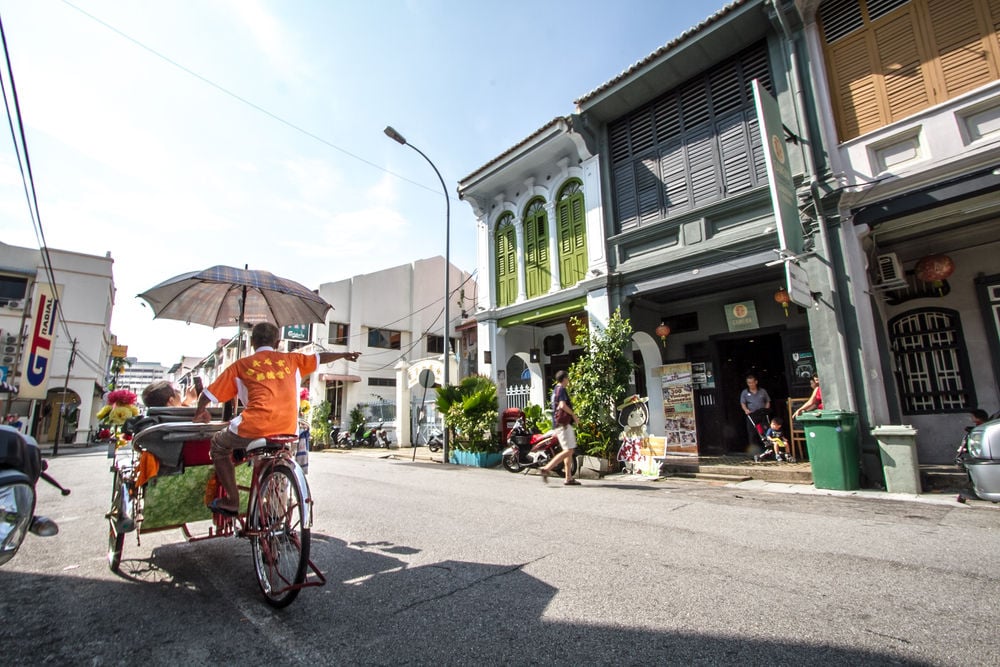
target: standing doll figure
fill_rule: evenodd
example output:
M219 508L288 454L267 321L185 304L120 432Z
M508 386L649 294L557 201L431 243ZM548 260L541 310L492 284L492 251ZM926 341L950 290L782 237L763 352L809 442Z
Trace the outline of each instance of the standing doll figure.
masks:
M643 454L643 448L649 449L648 433L647 429L649 413L648 408L648 398L644 398L634 395L618 406L619 413L618 420L623 429L621 436L622 444L619 450L617 459L624 464L627 471L632 474L640 474L648 466L651 471L653 464L652 452L647 456Z

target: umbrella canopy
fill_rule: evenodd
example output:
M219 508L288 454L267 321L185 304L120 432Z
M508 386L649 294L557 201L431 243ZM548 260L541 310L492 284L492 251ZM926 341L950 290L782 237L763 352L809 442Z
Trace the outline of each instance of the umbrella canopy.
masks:
M155 318L172 319L214 327L237 326L242 323L254 323L266 321L282 326L323 322L332 306L317 294L297 282L276 276L267 271L242 269L225 266L215 266L204 270L187 273L169 279L138 295L152 306Z

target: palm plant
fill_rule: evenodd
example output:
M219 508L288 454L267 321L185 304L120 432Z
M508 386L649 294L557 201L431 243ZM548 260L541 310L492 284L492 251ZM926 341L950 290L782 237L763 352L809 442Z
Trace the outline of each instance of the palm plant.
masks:
M474 452L489 452L498 450L497 426L499 418L496 386L490 378L479 374L463 378L459 384L438 388L436 403L439 412L444 415L445 424L452 435L451 439L456 449Z

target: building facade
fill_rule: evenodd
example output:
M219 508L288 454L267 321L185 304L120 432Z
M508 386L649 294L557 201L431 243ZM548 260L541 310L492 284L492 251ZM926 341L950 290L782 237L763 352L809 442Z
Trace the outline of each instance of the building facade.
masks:
M988 0L857 0L842 2L799 1L788 16L801 24L799 41L806 56L819 119L818 134L827 146L839 187L827 199L827 206L841 222L838 231L845 290L853 307L851 346L859 399L874 423L904 423L916 426L918 454L921 462L950 462L973 407L995 413L1000 406L997 384L1000 373L1000 275L992 259L1000 247L998 228L1000 174L1000 7Z
M115 294L111 258L95 256L49 248L44 258L41 250L0 244L0 327L3 344L3 364L7 381L19 391L0 394L6 414L17 412L27 424L26 429L41 442L84 443L102 405L111 343L110 323ZM54 294L59 304L39 317L39 306ZM51 343L38 339L39 331L51 330ZM39 384L25 375L39 376L43 368L45 379Z

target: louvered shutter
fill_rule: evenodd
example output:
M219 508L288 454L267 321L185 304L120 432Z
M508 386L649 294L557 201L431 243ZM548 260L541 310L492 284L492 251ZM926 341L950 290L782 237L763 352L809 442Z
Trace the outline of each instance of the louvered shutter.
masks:
M617 165L614 169L613 179L614 183L615 203L618 230L622 232L637 228L639 223L638 206L638 200L636 194L636 185L633 165L630 161Z
M557 220L560 273L560 285L564 288L574 285L585 276L587 265L585 211L583 194L579 189L578 184L574 184L566 189L570 194L561 197L557 206Z
M873 33L881 75L888 107L888 123L908 117L932 104L933 92L922 65L923 60L916 37L919 33L917 26L914 8L911 6L895 12L885 19L873 25Z
M657 221L662 217L661 196L660 197L661 184L658 161L655 155L648 155L635 163L636 175L636 189L639 211L639 224L642 225Z
M713 127L709 126L688 137L687 148L688 167L691 187L692 199L695 206L700 206L719 198L720 192L720 179L716 169L715 143L713 139Z
M885 125L882 100L878 90L867 33L860 33L838 42L828 50L828 64L830 71L833 97L836 103L835 110L838 121L840 139L845 141Z
M984 22L985 17L976 12L977 1L972 0L928 0L927 9L931 31L930 40L932 55L937 58L946 98L950 98L984 85L997 78L995 63L990 53L989 36L992 27Z
M508 222L499 227L496 236L496 246L497 250L496 259L497 291L496 306L504 306L515 303L517 296L516 233L512 225ZM508 221L512 216L507 217Z
M660 162L660 171L663 184L663 191L664 205L668 215L688 209L692 203L687 175L687 168L683 143L679 139L664 146L661 151Z
M525 240L525 266L526 294L527 298L532 298L548 292L551 281L551 276L549 265L547 219L543 202L536 201L528 207L524 218Z
M719 139L719 144L724 187L727 194L735 193L752 187L753 181L751 158L744 114L739 111L725 118L716 124L716 132Z

